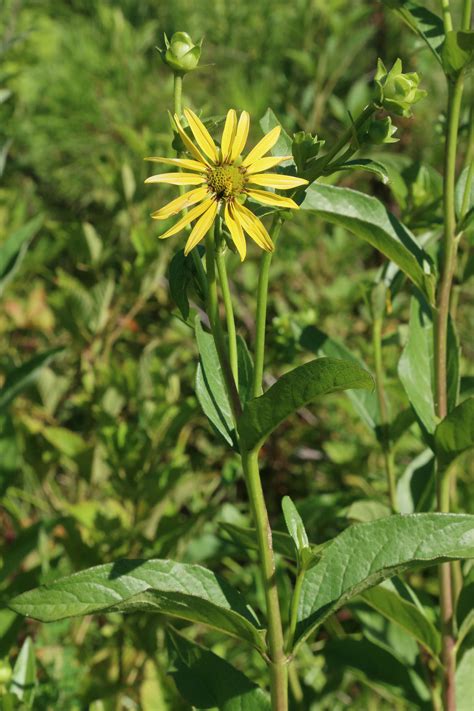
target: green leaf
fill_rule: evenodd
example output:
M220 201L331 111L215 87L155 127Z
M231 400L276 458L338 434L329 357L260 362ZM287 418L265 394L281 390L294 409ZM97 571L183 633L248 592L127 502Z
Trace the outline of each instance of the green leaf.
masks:
M248 402L239 421L238 426L242 444L246 449L251 450L261 445L276 427L290 415L322 395L352 388L373 388L373 380L369 373L352 362L327 358L319 358L296 368L283 376L261 396Z
M262 633L257 627L255 617L250 611L243 597L234 588L208 570L198 565L181 564L168 560L123 560L91 568L19 595L8 606L20 614L45 622L55 621L71 617L107 611L136 612L141 610L150 611L208 625L228 634L244 639L259 649L264 647Z
M20 265L27 251L29 244L35 235L39 230L43 222L43 216L37 216L24 225L16 231L4 242L0 246L0 297L1 297L7 285L13 277Z
M474 676L473 672L474 666L474 647L466 650L457 666L455 682L456 688L456 707L457 711L472 711L472 704L474 696Z
M45 366L57 355L63 351L63 348L54 348L38 354L22 365L10 371L7 375L3 386L0 390L0 411L4 410L18 394L34 383L41 369Z
M474 55L474 31L455 31L453 30L446 33L445 41L441 51L443 66L447 74L453 77L457 76L463 68L472 62Z
M392 260L425 295L430 304L434 302L434 287L435 281L430 258L419 246L410 231L390 213L378 199L350 189L320 184L314 184L308 187L305 198L300 207L324 218L328 221L345 228L370 244L384 255L387 259Z
M300 342L301 346L317 355L322 355L334 358L338 358L353 362L365 370L368 370L366 364L341 343L331 338L325 333L314 326L308 326L303 331L300 338ZM361 418L370 429L375 432L380 421L379 409L376 392L373 388L372 390L349 390L345 393Z
M196 317L195 326L195 332L200 358L196 376L196 394L199 402L204 412L212 424L230 446L235 446L235 438L231 406L228 397L218 355L212 335L203 330L199 317Z
M361 159L353 160L331 166L330 173L336 173L340 171L366 171L374 174L381 180L383 184L387 184L390 178L384 165L380 162L368 159Z
M474 557L474 516L450 514L414 514L410 515L395 515L375 521L351 526L330 542L324 549L320 561L306 573L302 588L298 613L297 644L299 644L331 615L353 597L410 568L436 564L441 561Z
M438 419L435 410L434 381L433 324L431 309L420 294L416 294L411 301L408 340L398 364L398 374L411 404L426 431L432 436L438 423ZM455 406L458 396L460 379L459 372L459 347L453 326L450 320L448 327L448 406L450 410Z
M282 509L286 526L293 540L298 556L300 558L304 551L309 551L310 546L304 524L293 502L289 496L285 496L282 500Z
M442 468L447 468L459 456L466 451L474 447L474 398L472 397L466 400L449 413L445 419L440 422L434 433L435 450L439 463Z
M438 656L441 649L441 640L439 632L416 605L400 596L396 591L382 586L377 587L364 592L361 596L362 600L385 617L401 627L411 636L430 651L434 656Z
M31 640L28 636L24 642L14 665L10 688L10 691L14 693L28 708L32 708L36 687L36 664L33 645Z
M191 260L184 256L184 250L179 250L174 256L170 263L168 276L171 296L182 316L186 321L189 315L189 303L187 294L189 286L192 280L192 272L190 264Z
M435 498L435 459L431 449L426 449L414 459L409 464L402 475L398 480L397 485L397 500L400 513L405 514L428 511L432 510L432 506Z
M441 57L438 51L444 40L444 28L442 18L425 8L409 0L382 0L383 4L396 11L400 16L413 31L424 40L438 61L441 62Z
M467 196L467 199L465 211L466 216L474 205L474 180L472 174L472 166L466 166L461 173L456 183L455 196L456 213L458 218L463 217L462 211L465 193L467 185L468 179L470 180L470 190ZM471 173L471 178L468 177Z
M367 640L347 636L342 639L332 639L325 645L324 652L329 668L340 669L345 666L355 672L357 677L367 682L371 687L375 684L385 686L398 701L401 697L405 702L410 701L416 704L415 708L419 708L420 698L409 668L389 652L377 645Z
M235 544L245 549L252 550L258 550L258 546L256 529L252 528L246 528L225 522L220 522L219 525L230 537ZM272 530L273 548L275 552L296 563L297 558L293 540L289 534L279 531ZM310 554L305 559L305 566L309 566L315 564L320 557L323 549L328 543L310 544Z
M220 711L270 711L270 702L266 694L243 674L221 658L210 651L190 642L180 635L170 631L170 649L174 667L171 672L179 692L187 702L195 708L203 709L216 708Z
M268 108L266 112L260 121L260 126L263 132L267 133L275 127L280 125L281 131L278 141L271 150L270 153L275 156L288 155L292 156L292 139L281 126L281 124L271 108ZM294 163L291 157L289 160L279 164L282 166L288 166Z

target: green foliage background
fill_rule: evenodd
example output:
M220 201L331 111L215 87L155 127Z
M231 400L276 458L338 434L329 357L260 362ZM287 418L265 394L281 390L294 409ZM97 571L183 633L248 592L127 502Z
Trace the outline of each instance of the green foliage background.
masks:
M444 79L430 54L376 0L277 0L201 1L6 0L0 10L0 173L0 242L38 214L43 222L16 277L3 295L0 312L0 376L44 349L63 345L64 352L43 369L36 386L20 396L0 419L0 594L3 598L72 571L120 557L173 557L186 562L204 562L261 600L262 593L244 556L223 534L217 521L249 524L237 459L229 458L201 412L193 388L197 358L192 332L181 320L168 292L167 269L172 254L183 245L179 236L162 243L148 214L177 193L142 185L149 171L144 155L172 155L167 110L172 108L172 80L154 48L166 33L184 29L197 39L204 35L202 69L184 79L185 103L206 116L220 116L230 107L249 110L253 118L252 139L259 139L258 120L270 105L288 131L314 131L330 144L366 104L378 55L389 66L400 55L408 69L418 71L430 97L416 106L414 119L397 121L400 142L385 151L392 179L388 187L359 173L337 181L376 194L412 228L422 232L428 216L440 219ZM0 610L0 656L13 663L25 634L33 636L39 666L38 709L181 709L181 704L169 675L162 620L156 617L111 615L40 626ZM264 454L264 484L275 529L282 529L280 498L291 492L314 542L322 542L353 521L383 515L387 502L382 455L372 435L359 421L349 401L338 394L316 409L302 411L273 437ZM346 232L298 214L286 227L272 266L267 368L268 380L310 357L300 337L306 327L316 325L373 365L369 316L363 289L382 263L380 256ZM392 709L403 681L366 685L372 658L348 647L342 656L323 640L335 631L327 630L315 643L315 661L301 669L304 688L317 692L317 709ZM409 406L395 372L407 331L409 293L398 296L385 328L384 345L393 415ZM234 259L232 273L239 330L247 338L253 334L258 252L253 247L243 267ZM342 621L367 647L394 631L380 628L380 618L359 602ZM464 389L472 386L471 292L458 288L459 337L463 347ZM415 425L410 426L399 443L396 460L398 477L423 451ZM205 641L247 672L250 665L241 650L206 632ZM411 579L427 607L433 604L437 579L432 571ZM473 509L468 468L458 467L461 510ZM407 507L413 505L411 492L399 489ZM421 510L431 510L430 492L425 492ZM187 632L199 641L204 631L191 627ZM263 671L262 660L254 659L254 669Z

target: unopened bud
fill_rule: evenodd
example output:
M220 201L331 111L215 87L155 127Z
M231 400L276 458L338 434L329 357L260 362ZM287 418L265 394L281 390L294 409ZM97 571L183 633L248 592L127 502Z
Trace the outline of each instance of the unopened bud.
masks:
M377 95L376 100L379 106L395 114L407 117L411 117L411 107L426 95L426 91L418 89L420 79L416 72L408 73L402 73L402 61L398 58L389 73L383 63L379 58L375 78L375 82L377 86Z
M175 32L169 41L165 33L164 38L166 49L157 48L164 63L168 65L175 74L183 75L197 68L201 54L202 40L197 44L195 44L188 33L184 32Z

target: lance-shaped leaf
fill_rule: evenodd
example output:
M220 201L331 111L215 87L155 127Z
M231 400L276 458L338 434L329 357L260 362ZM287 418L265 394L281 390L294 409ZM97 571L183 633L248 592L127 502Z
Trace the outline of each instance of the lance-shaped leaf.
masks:
M437 60L441 63L441 58L438 51L444 40L444 28L442 19L437 15L426 8L415 3L411 0L382 0L383 4L396 11L400 16L413 31L424 40L433 53Z
M242 446L250 450L260 446L276 427L290 415L322 395L352 388L373 388L373 380L369 373L353 362L328 358L319 358L296 368L283 376L261 396L248 402L240 419L238 425Z
M307 326L303 331L300 338L300 343L303 348L307 349L317 355L322 355L352 361L364 369L368 370L364 362L357 357L345 346L341 343L331 338L325 333L314 326ZM374 389L369 390L348 390L346 394L359 415L365 423L375 433L380 422L379 406L376 393Z
M373 173L381 180L383 184L387 184L389 181L389 176L384 165L380 162L368 159L360 158L360 159L348 161L331 166L330 173L336 173L340 171L364 171Z
M24 642L15 663L12 676L10 690L25 704L27 708L32 708L36 687L36 664L34 650L31 638L27 637Z
M433 434L438 422L435 410L434 381L433 322L431 309L421 294L416 294L411 300L408 339L398 365L398 374L411 404L424 428L429 435ZM448 379L448 404L449 410L455 406L459 390L459 346L452 322L449 320L447 345L448 349L447 359Z
M114 610L122 612L153 611L166 615L206 624L228 634L244 639L258 648L263 649L262 633L256 625L256 620L240 593L209 570L197 565L181 564L168 560L122 560L115 563L94 567L24 593L13 599L9 606L18 613L45 622L54 621L70 617Z
M428 649L434 656L438 656L441 649L441 636L432 623L416 605L400 596L395 589L391 589L384 586L379 586L363 593L360 598L367 604L385 617L401 627L418 642Z
M32 239L41 227L43 220L43 216L37 216L24 225L16 231L4 242L0 246L0 297L7 285L12 278L19 267L25 255L29 245Z
M435 443L435 450L440 464L442 468L446 468L459 456L466 451L474 447L474 398L470 397L457 407L451 412L447 416L436 428L434 437Z
M179 692L187 702L195 708L205 709L217 708L221 711L270 711L271 706L267 695L245 675L220 657L210 651L190 642L180 635L170 631L169 651L173 662L173 669L170 673L173 677Z
M434 279L432 263L429 257L420 247L411 233L395 216L390 213L378 199L354 190L321 184L314 184L308 187L305 198L300 207L324 218L328 221L345 228L370 244L390 260L397 264L406 275L424 294L430 303L434 303Z
M46 366L54 357L64 350L61 348L53 348L35 356L20 366L10 371L7 375L3 386L0 390L0 411L6 408L15 397L34 382L42 367Z
M436 564L441 561L474 557L474 516L451 514L413 514L409 515L395 515L367 523L357 524L348 528L327 545L318 564L306 573L302 588L298 613L297 644L301 642L329 616L355 596L410 568Z
M223 375L216 347L212 335L204 331L198 316L195 322L195 333L200 359L196 375L196 393L200 404L204 412L212 424L230 446L235 445L234 436L234 429L231 406L227 394Z

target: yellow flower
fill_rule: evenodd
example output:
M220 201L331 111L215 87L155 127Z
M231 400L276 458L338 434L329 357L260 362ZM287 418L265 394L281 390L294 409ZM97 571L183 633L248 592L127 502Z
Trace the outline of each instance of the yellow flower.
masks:
M187 186L197 186L174 200L152 214L153 219L164 220L194 205L188 212L159 238L165 239L179 232L192 222L196 220L185 247L185 255L203 239L213 224L219 210L223 208L223 217L242 261L246 255L245 232L264 250L273 251L274 245L262 222L242 203L249 197L263 204L276 207L297 209L298 205L290 197L284 197L259 188L291 189L307 184L306 180L286 175L265 172L292 156L263 157L277 142L280 132L280 126L274 128L242 159L241 154L247 141L250 120L247 112L243 110L238 121L236 111L232 109L228 111L219 149L199 118L190 110L185 109L185 115L195 139L197 147L190 139L180 124L178 116L174 117L179 134L191 158L170 158L152 157L147 160L175 166L191 172L164 173L149 177L145 183L165 183Z

